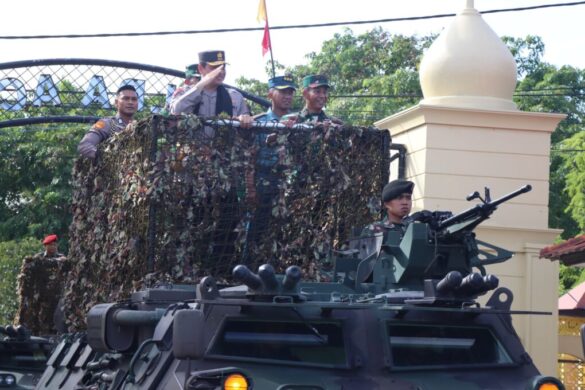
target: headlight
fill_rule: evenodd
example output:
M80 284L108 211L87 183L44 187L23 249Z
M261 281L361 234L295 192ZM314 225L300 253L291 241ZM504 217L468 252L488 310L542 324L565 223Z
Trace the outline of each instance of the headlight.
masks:
M16 382L16 378L14 375L10 374L0 374L0 387L12 387Z
M6 375L4 379L4 382L9 386L14 385L16 381L16 378L12 375Z
M236 373L229 375L225 380L223 386L223 390L248 390L248 381L243 375Z
M223 383L224 390L248 390L248 380L241 374L230 374Z
M533 379L532 386L528 389L537 390L565 390L564 385L557 378L548 376L539 376Z

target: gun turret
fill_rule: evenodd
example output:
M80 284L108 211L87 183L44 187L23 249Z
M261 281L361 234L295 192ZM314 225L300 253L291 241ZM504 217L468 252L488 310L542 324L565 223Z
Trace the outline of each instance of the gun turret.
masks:
M467 200L480 199L481 203L456 215L443 211L420 211L402 221L406 227L404 233L394 231L385 233L379 249L359 263L357 274L362 275L354 284L363 291L385 291L392 289L423 290L436 297L460 300L469 300L497 287L499 282L495 276L485 274L485 266L505 261L512 257L513 253L493 245L477 240L473 231L480 223L489 218L499 205L507 201L531 190L531 185L526 185L492 202L488 187L483 197L477 191L468 196ZM433 283L427 288L426 280ZM474 274L474 268L480 271ZM371 285L363 282L371 281Z

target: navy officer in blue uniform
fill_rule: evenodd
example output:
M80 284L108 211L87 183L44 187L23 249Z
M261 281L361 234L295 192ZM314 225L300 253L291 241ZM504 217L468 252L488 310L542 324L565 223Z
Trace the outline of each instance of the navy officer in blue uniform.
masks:
M260 130L255 134L255 143L257 150L255 167L253 175L248 181L254 183L254 191L252 197L257 206L249 226L247 236L247 248L250 243L258 241L263 233L268 229L273 207L278 198L279 192L278 184L279 178L278 164L280 147L276 143L276 133ZM254 117L255 122L279 122L284 115L288 114L292 106L294 97L297 87L291 75L272 77L268 83L268 96L272 103L267 112ZM286 125L293 125L292 121L284 121Z

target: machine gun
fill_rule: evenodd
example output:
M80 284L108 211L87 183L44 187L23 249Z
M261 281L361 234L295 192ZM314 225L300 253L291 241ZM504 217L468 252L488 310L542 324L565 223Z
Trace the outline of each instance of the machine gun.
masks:
M461 213L446 219L438 223L438 233L445 236L460 234L462 232L470 232L477 226L490 217L492 213L496 210L499 205L524 193L531 191L531 185L526 185L498 199L491 201L490 190L486 186L484 198L483 199L477 191L467 196L467 200L479 199L483 202Z

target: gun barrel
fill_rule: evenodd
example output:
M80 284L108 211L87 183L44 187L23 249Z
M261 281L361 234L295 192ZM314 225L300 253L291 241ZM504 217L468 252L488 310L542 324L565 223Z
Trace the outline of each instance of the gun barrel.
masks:
M478 204L471 208L449 218L439 223L438 227L439 231L445 229L451 226L468 220L474 218L480 219L472 226L475 226L490 216L495 210L497 206L524 193L531 191L532 186L528 184L508 194L491 202L487 202L482 204Z

